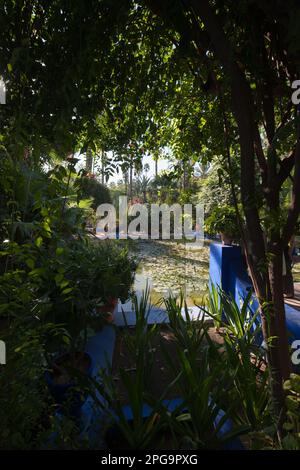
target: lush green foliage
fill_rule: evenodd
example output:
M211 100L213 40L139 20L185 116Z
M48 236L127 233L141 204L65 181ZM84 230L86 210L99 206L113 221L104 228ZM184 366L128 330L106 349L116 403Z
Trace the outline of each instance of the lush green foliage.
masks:
M223 339L223 344L219 346L211 343L211 347L217 349L213 361L218 365L223 364L222 370L225 378L227 394L225 398L227 404L231 409L236 422L247 423L252 431L263 428L271 423L271 406L268 386L269 374L266 364L265 352L258 344L258 340L261 330L258 311L253 311L252 303L252 291L248 293L247 297L238 304L232 298L227 296L221 289L214 286L209 296L209 301L207 307L201 309L213 319Z
M287 436L283 440L282 445L284 449L300 450L300 420L299 416L300 408L300 376L296 374L291 374L289 380L285 381L284 388L287 393L286 402L287 410L287 420L284 427L287 432Z
M80 184L81 196L83 199L93 198L93 202L92 202L91 206L95 211L100 204L111 203L110 193L107 187L101 184L97 179L85 176L81 178Z
M205 170L204 174L200 174L198 181L198 190L197 195L200 202L204 204L205 215L208 217L215 207L226 206L233 206L232 190L226 162L220 161L214 159L209 167ZM238 186L238 169L235 170L233 177L236 193L239 200L240 198L240 194ZM239 163L235 161L235 167Z
M81 295L87 278L78 273L74 253L68 243L81 242L85 236L85 222L90 213L90 201L80 201L74 162L69 156L77 151L112 152L111 162L106 163L108 171L118 163L125 175L141 167L141 156L150 151L156 157L167 150L173 163L174 176L172 197L177 195L177 182L182 181L183 203L192 193L190 180L194 162L205 166L214 159L219 160L229 175L231 195L239 189L245 217L244 237L250 247L247 259L262 310L268 304L270 329L280 341L277 356L280 362L270 363L270 372L280 374L271 383L281 383L288 374L289 359L282 290L282 250L293 234L299 215L299 160L300 156L298 112L291 104L291 82L299 76L299 5L291 0L263 2L252 0L234 1L152 0L26 1L2 0L0 8L0 73L7 85L7 104L0 107L1 130L0 135L0 229L1 249L1 313L9 323L9 336L18 328L29 333L29 347L37 334L43 355L49 315L77 311L74 338L86 323L86 314L96 300L93 282L88 299ZM265 401L258 402L253 386L256 372L247 358L245 367L251 379L251 399L247 399L243 385L244 369L236 362L237 373L232 379L243 404L242 419L255 424ZM102 287L102 297L127 293L128 285L116 270L128 263L122 253L105 273L99 268L98 279L119 283L120 287ZM226 217L217 209L208 223L213 231L237 232L231 208ZM196 359L180 352L184 376L197 386L205 380L196 367ZM225 340L228 366L250 345L231 342L230 334ZM10 437L15 446L29 444L30 431L4 435L3 442L7 443ZM201 447L203 438L194 412L189 418L196 434L195 447ZM20 370L20 364L29 365L33 351L23 361L13 354L9 371ZM234 307L232 318L237 336L242 333ZM80 260L86 272L94 274L88 263ZM22 346L24 340L17 335L19 344L14 345L14 351ZM12 380L20 398L23 393ZM64 164L56 166L57 159L66 160ZM189 360L193 361L193 371L189 373ZM207 399L208 387L203 386L203 393ZM28 375L36 377L34 366ZM77 250L84 255L84 245ZM92 253L96 261L99 253ZM7 396L16 396L13 390Z
M67 418L59 420L56 415L56 406L46 387L44 373L59 352L80 350L84 347L90 328L100 329L105 321L105 314L95 313L95 307L103 304L111 297L128 297L133 278L133 262L128 258L126 247L89 240L85 229L86 219L90 214L90 200L81 199L79 180L74 168L75 160L51 168L39 167L35 168L25 162L18 163L8 158L0 160L2 197L5 203L1 206L0 301L0 318L1 338L7 343L7 364L1 367L1 402L9 404L1 409L1 422L0 439L2 448L40 448L46 446L52 432L57 432L58 446L75 448L79 445L77 424Z
M236 212L234 208L229 206L223 206L219 207L215 207L212 211L210 215L205 221L205 229L209 234L214 235L218 234L223 233L236 237L238 232L238 228Z

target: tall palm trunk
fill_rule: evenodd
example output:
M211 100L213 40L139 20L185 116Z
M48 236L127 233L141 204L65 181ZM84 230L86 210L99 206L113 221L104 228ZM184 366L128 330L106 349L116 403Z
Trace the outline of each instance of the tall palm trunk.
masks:
M92 152L90 148L88 148L86 152L86 155L85 168L87 172L88 173L93 173L93 157Z

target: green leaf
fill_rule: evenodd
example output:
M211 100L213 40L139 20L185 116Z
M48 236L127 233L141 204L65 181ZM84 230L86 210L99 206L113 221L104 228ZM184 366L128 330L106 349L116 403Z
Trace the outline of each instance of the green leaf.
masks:
M39 238L38 236L35 242L35 244L38 248L41 247L41 246L43 242L43 238L39 236Z
M65 294L67 294L73 291L73 288L71 287L69 288L63 289L62 293Z
M29 258L29 259L26 260L26 264L30 269L34 269L35 268L35 264L34 260Z

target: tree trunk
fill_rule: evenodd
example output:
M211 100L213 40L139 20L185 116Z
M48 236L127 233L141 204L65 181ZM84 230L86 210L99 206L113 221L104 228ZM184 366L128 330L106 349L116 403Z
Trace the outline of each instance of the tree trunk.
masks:
M129 197L130 201L132 201L133 191L133 167L132 162L131 162L129 170Z
M248 261L255 292L259 301L264 339L267 347L270 372L274 411L278 421L278 434L280 439L282 432L282 422L284 415L285 402L282 385L284 379L288 377L289 363L289 354L285 320L285 312L283 298L282 279L282 249L280 249L280 240L278 239L266 251L262 229L255 199L255 180L254 121L249 89L245 79L239 71L234 71L231 90L233 101L233 108L239 130L241 155L241 197L246 220L246 224L249 256ZM279 198L279 191L275 196Z
M124 179L125 191L127 197L128 194L128 170L125 170L123 173Z
M246 221L245 242L245 253L255 292L259 302L263 333L266 344L271 377L271 381L274 409L278 419L280 433L284 407L283 379L288 376L290 365L282 284L282 250L285 242L289 241L300 211L300 124L299 124L297 145L295 153L295 168L293 192L293 198L286 226L284 227L282 236L274 231L268 235L268 245L266 246L256 201L256 155L259 163L264 184L268 175L268 190L273 190L274 201L269 206L268 196L265 191L265 208L278 209L280 189L282 184L276 170L276 164L272 169L272 161L266 160L263 152L259 130L257 126L252 92L246 78L243 68L236 60L236 55L221 26L218 18L209 0L184 0L183 7L201 20L215 54L229 81L232 101L232 109L238 128L240 148L241 176L241 198ZM207 47L201 43L202 28L190 31L199 53L200 67L208 62L205 52ZM272 98L267 94L264 98L264 112L269 105L273 107L265 116L267 121L268 135L272 139L274 132L274 105L272 99L265 103L266 99ZM168 20L168 2L162 2L163 6L154 0L145 0L153 11ZM274 176L274 172L277 179L274 184Z
M104 186L105 182L105 168L106 166L105 155L104 151L101 151L101 181Z
M86 152L86 169L87 173L93 173L93 156L90 148L88 148Z
M233 112L238 126L241 156L241 196L246 222L246 256L256 294L259 301L263 333L267 348L270 368L272 391L275 411L278 419L281 415L285 405L282 384L283 379L287 373L286 361L289 353L286 330L282 286L282 257L280 263L280 253L277 253L269 264L267 259L263 234L255 198L256 191L255 184L255 148L256 126L251 91L243 72L235 61L230 46L224 33L211 9L209 2L204 0L200 2L191 0L193 6L201 18L212 41L215 51L224 67L230 81ZM275 344L271 345L269 340L276 336ZM278 250L278 245L272 248Z

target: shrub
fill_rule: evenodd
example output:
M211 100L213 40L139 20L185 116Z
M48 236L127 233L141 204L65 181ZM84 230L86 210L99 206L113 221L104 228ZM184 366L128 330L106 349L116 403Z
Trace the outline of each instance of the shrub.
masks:
M91 206L95 211L98 206L104 203L112 203L109 189L94 178L90 178L86 176L83 176L80 181L79 188L80 188L81 196L84 199L93 198L93 202L92 202Z
M205 229L209 234L213 235L221 233L225 233L232 236L236 236L239 230L238 228L235 208L228 206L224 206L222 207L216 207L211 213L205 222Z

